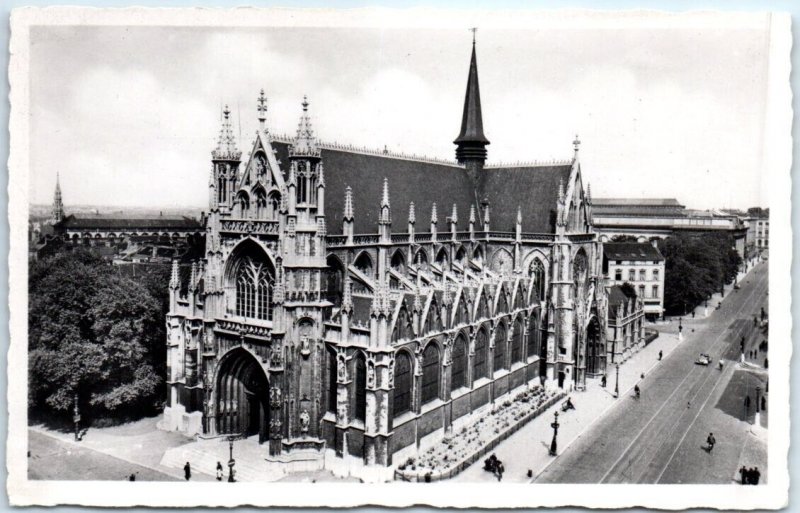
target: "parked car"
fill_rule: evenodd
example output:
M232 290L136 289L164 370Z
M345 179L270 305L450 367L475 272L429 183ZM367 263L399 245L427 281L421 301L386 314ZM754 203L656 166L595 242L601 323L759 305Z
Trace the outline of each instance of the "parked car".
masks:
M706 366L710 365L711 361L710 355L703 353L702 352L697 360L695 360L695 364L703 365Z

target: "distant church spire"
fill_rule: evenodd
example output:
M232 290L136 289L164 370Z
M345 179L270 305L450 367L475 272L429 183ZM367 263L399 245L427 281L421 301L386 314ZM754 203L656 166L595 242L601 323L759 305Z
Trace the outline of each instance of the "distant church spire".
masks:
M454 142L457 146L456 151L456 158L459 163L466 165L473 179L477 179L477 174L482 168L487 156L486 146L490 143L483 133L483 128L481 107L474 34L476 29L473 29L473 45L463 112L461 130Z
M57 172L57 180L55 189L53 206L52 211L52 223L55 224L62 221L65 215L63 206L61 189L60 188L60 176Z
M236 142L232 129L230 119L230 110L226 104L223 111L224 119L220 131L218 142L216 147L212 152L212 158L215 160L239 160L242 152L237 149Z

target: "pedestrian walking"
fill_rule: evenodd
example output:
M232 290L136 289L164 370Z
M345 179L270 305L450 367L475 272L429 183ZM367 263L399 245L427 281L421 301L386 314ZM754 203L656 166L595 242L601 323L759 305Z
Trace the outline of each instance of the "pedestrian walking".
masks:
M640 397L640 389L638 385L635 385L635 386L634 390L636 399L639 399Z
M754 358L757 358L758 356L758 349L755 349L754 352Z
M640 379L644 380L643 379L645 378L645 374L643 371L640 376Z
M224 474L223 467L219 461L218 461L216 465L216 477L217 481L221 481L223 477Z
M661 350L659 350L658 356L658 360L661 361L663 356L663 351Z
M709 433L708 437L707 438L708 449L707 449L709 453L712 451L714 446L716 442L715 438L713 435L713 433Z
M757 485L759 484L760 476L761 474L757 467L755 467L753 473L752 478L751 480L752 484Z
M136 480L136 476L135 473L131 473L128 479L130 482L134 482Z
M189 462L187 461L184 467L185 480L189 481L191 477L191 467Z
M606 388L607 382L607 376L604 374L601 379L601 386L604 388Z
M689 401L687 401L687 408L688 410L691 406L691 402Z
M739 469L740 477L740 481L741 485L743 485L747 484L748 470L745 466L743 466Z
M761 399L761 409L762 411L766 411L766 400L765 396L762 396Z
M504 467L502 463L503 462L499 462L497 471L498 481L502 481L502 479L504 471Z

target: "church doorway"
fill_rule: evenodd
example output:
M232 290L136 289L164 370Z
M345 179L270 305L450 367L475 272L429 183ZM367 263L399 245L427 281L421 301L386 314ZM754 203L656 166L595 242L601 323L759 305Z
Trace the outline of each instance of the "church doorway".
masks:
M600 327L596 318L592 318L587 328L587 374L594 376L604 375L606 371L606 359L605 348L602 340Z
M258 435L260 444L268 440L269 412L269 384L263 369L254 356L242 349L235 349L224 358L217 373L217 432L223 434L240 435L246 437Z

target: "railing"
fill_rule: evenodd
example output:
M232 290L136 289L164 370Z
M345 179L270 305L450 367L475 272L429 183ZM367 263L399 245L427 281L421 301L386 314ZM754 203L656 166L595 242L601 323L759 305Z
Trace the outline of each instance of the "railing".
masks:
M569 235L568 237L570 241L575 242L591 242L595 240L597 234L579 234L575 235Z
M516 233L512 232L488 231L490 232L485 232L488 239L489 238L500 239L511 240L515 239Z
M415 243L431 242L432 240L432 234L430 233L424 233L422 234L415 234Z
M551 241L554 239L554 235L545 233L522 233L521 236L523 242L530 242Z
M354 245L371 245L379 243L379 235L358 235L353 237L353 241Z
M241 321L226 319L217 319L216 324L216 328L220 330L236 333L242 335L251 335L269 338L271 334L272 322L260 319L256 320L251 320L246 323Z
M222 220L220 224L220 231L227 232L266 234L278 234L279 224L277 221L253 220Z
M410 238L408 233L401 233L397 234L392 234L391 237L391 242L394 243L408 243Z
M341 247L346 245L347 237L343 235L330 235L326 237L326 243L329 248L334 247Z
M285 300L288 302L318 302L324 299L324 294L319 291L287 291L285 294Z

